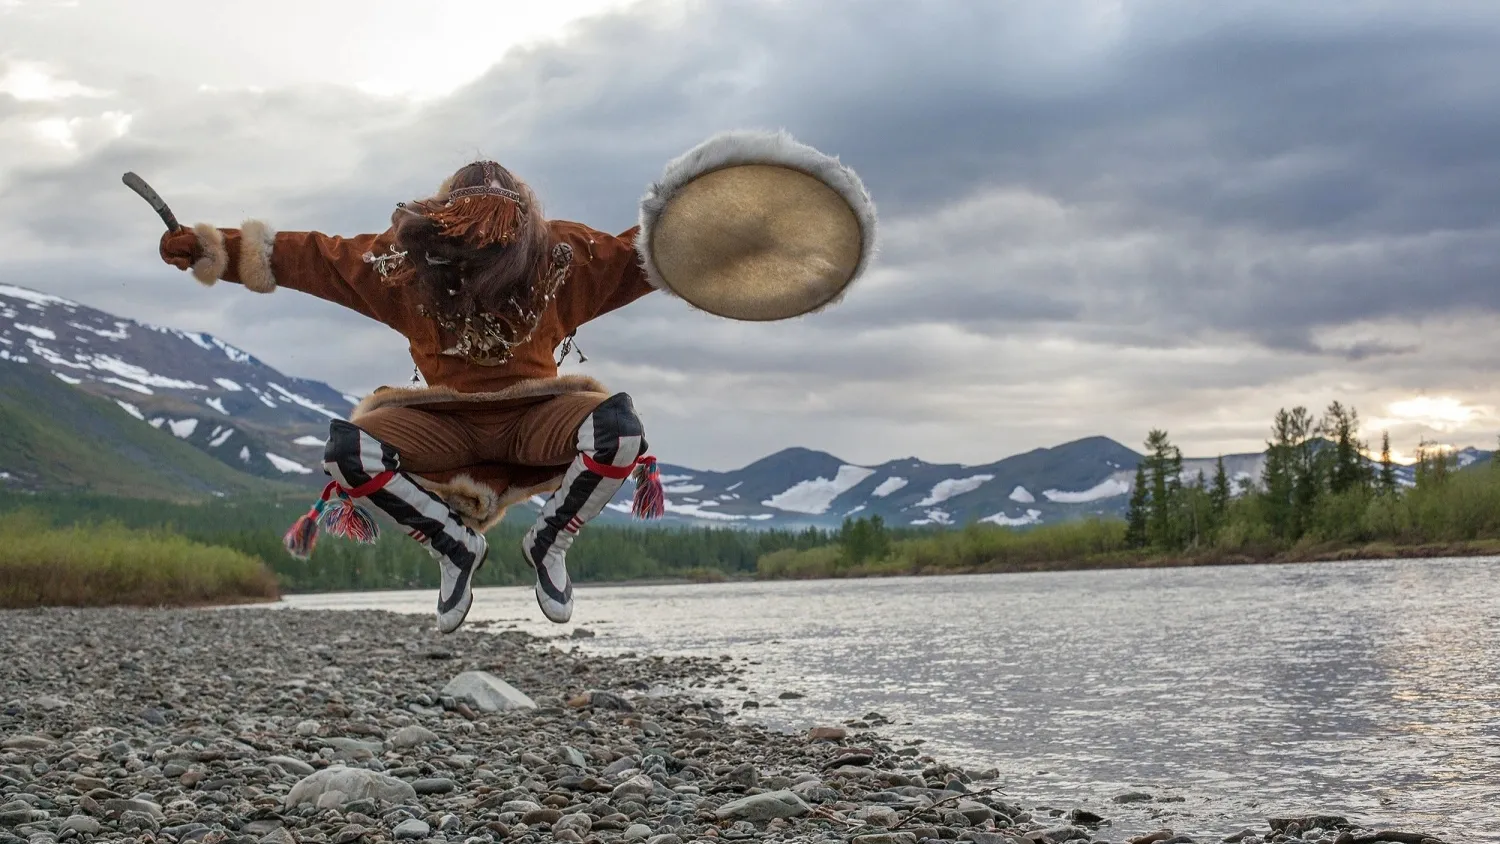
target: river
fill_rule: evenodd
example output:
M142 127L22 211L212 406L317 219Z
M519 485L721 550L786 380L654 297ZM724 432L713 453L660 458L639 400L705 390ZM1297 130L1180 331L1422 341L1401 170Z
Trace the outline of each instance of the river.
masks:
M528 589L479 589L470 618L555 637L584 626L597 637L559 640L558 646L598 651L729 656L749 662L747 689L725 702L753 698L764 706L747 714L788 730L847 720L875 710L896 723L884 730L894 741L926 740L922 748L946 761L999 770L1008 795L1027 805L1087 806L1115 820L1110 836L1167 826L1189 834L1222 835L1276 816L1330 811L1363 821L1440 834L1451 842L1500 839L1500 558L1076 572L901 579L666 586L578 587L574 623L558 627L543 621ZM381 592L291 596L288 608L370 608L430 614L434 592ZM1129 790L1154 794L1156 802L1119 806L1110 799Z

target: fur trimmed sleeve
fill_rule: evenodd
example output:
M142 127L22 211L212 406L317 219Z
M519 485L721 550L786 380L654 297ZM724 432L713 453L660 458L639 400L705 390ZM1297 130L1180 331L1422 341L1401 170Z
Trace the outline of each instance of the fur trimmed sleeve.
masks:
M253 292L267 294L284 287L306 293L351 309L384 323L398 316L390 288L383 284L373 265L364 260L365 253L384 251L389 245L389 233L361 235L347 238L312 232L279 232L260 220L246 220L239 229L216 229L203 224L194 227L202 257L191 267L196 278L205 285L222 280L240 284Z

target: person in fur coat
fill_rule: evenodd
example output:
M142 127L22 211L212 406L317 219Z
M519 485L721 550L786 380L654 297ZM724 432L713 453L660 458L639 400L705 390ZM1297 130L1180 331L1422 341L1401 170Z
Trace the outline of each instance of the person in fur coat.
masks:
M660 516L663 501L643 426L630 397L583 375L560 375L554 354L581 326L653 292L634 247L639 227L614 236L575 222L547 220L529 186L494 161L479 161L460 168L428 199L398 205L385 232L345 238L316 232L280 231L253 219L232 230L203 224L171 230L159 241L160 258L207 285L226 280L263 295L285 287L336 303L385 324L404 336L426 387L381 388L360 402L347 421L332 421L323 466L332 479L318 503L287 535L288 548L301 557L309 553L319 525L351 538L373 539L374 525L352 502L370 505L390 517L437 559L442 573L437 605L438 628L446 634L460 628L472 604L472 581L489 554L484 531L499 522L510 504L553 492L523 541L521 552L536 571L535 598L547 619L562 624L571 618L574 597L565 555L582 526L600 514L634 471L637 483L636 515Z

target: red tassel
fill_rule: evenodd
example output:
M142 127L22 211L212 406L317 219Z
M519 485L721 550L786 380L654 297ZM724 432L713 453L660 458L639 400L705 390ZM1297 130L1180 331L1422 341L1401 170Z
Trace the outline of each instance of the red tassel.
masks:
M321 517L329 499L337 487L336 482L330 482L324 489L319 499L308 512L297 520L284 536L283 542L288 551L293 557L303 560L309 559L315 546Z
M341 489L338 493L339 501L322 514L322 523L331 535L342 537L363 544L372 544L377 541L379 533L378 525L367 511L355 504Z
M647 456L639 460L633 479L636 485L632 508L632 514L641 519L659 519L665 514L665 497L660 475L655 458Z

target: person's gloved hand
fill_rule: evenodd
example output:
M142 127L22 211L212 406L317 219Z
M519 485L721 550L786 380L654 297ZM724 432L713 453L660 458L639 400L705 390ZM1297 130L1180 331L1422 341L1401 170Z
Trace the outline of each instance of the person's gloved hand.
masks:
M160 240L159 251L164 262L185 271L189 269L205 254L195 231L184 226L173 231L166 232Z

